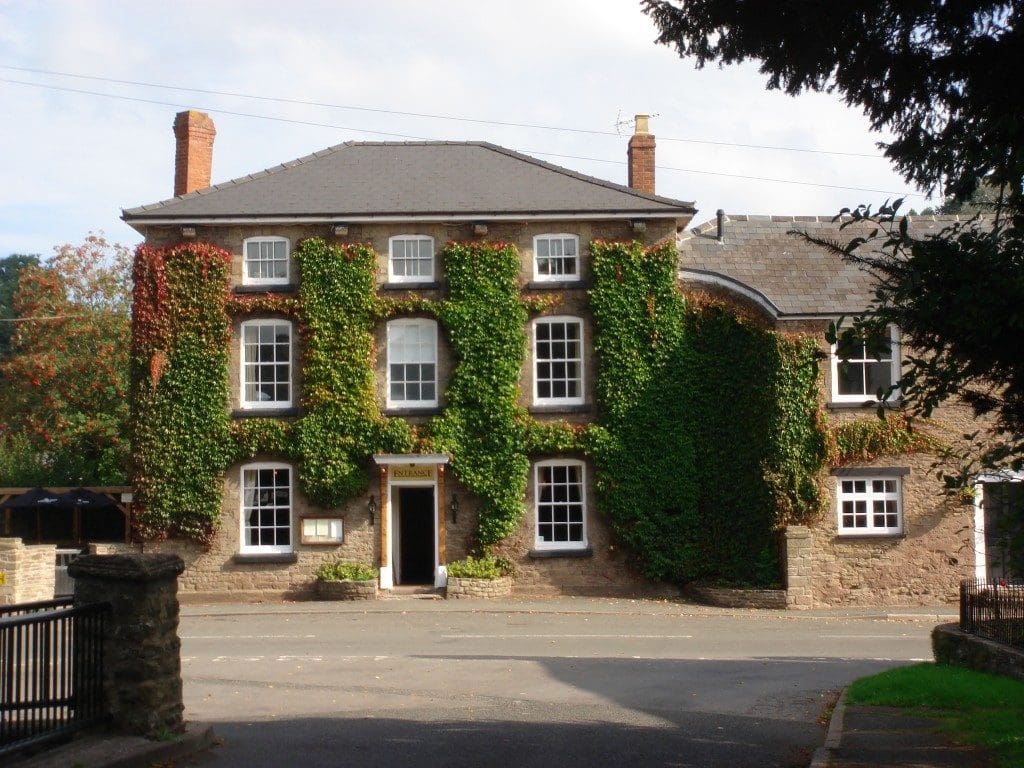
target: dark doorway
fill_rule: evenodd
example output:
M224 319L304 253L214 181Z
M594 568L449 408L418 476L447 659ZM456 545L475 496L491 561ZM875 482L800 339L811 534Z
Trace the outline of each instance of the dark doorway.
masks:
M398 540L399 584L434 584L435 546L434 517L434 488L398 487Z
M1024 578L1024 482L986 482L983 488L985 555L988 579L1004 579L1016 581Z

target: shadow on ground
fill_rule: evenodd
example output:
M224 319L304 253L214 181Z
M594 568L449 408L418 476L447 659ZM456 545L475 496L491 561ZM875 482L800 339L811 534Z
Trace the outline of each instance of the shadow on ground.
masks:
M808 766L813 750L823 742L823 729L816 722L828 695L854 679L892 666L894 662L782 658L719 661L701 660L430 655L402 658L401 674L380 676L379 684L356 683L342 674L326 674L308 683L279 680L272 684L222 679L252 701L253 720L226 717L212 724L225 743L195 764L256 768L295 764L305 768L324 766L516 766L727 766L731 768ZM217 686L218 678L196 678L190 684ZM320 702L338 702L334 713Z

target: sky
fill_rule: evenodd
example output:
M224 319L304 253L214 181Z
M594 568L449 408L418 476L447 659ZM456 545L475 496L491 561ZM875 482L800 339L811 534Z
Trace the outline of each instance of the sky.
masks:
M51 254L56 245L81 242L89 232L104 232L110 240L133 246L142 238L120 220L121 209L165 199L173 194L174 114L187 107L209 112L216 125L212 182L224 182L345 141L485 140L616 183L626 182L625 152L634 114L648 113L657 139L657 193L697 203L695 224L713 218L718 207L732 214L833 214L844 206L879 202L911 190L883 158L865 117L833 95L769 92L755 64L698 70L671 48L655 45L656 29L634 0L519 0L515 2L360 0L271 2L72 0L41 2L0 0L0 257L13 253ZM925 198L911 196L908 205L923 207Z

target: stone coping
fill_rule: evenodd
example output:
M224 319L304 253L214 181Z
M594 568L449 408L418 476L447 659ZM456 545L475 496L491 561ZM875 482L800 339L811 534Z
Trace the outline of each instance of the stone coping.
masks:
M177 578L184 570L184 562L180 556L172 554L135 554L98 555L83 555L78 557L68 565L68 574L75 578L90 578L102 580L145 582Z
M965 667L978 671L1001 675L1024 681L1024 651L983 637L962 631L957 623L949 623L936 626L932 632L932 644L934 657L937 663Z

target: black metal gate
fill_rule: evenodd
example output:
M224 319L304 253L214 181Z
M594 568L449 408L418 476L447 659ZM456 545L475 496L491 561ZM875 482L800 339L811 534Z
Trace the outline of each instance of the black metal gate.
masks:
M0 756L34 745L61 738L104 719L102 688L103 670L103 636L106 617L111 609L107 604L73 606L70 598L0 607Z

